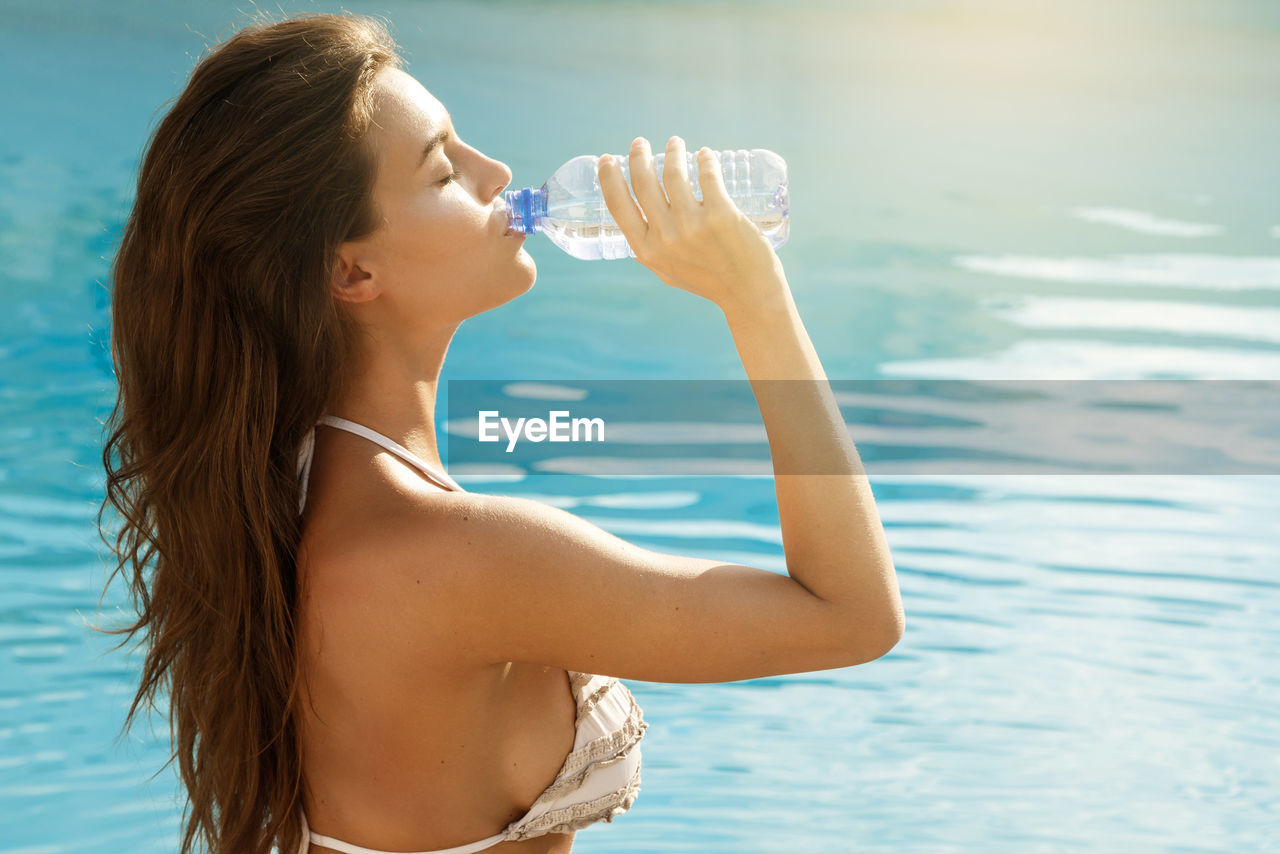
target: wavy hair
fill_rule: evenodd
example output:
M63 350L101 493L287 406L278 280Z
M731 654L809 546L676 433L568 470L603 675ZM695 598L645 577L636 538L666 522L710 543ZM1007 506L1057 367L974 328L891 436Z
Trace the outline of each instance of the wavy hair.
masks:
M140 633L146 652L138 688L122 729L128 732L139 709L168 691L172 754L188 796L181 852L258 854L299 848L302 783L295 611L298 595L296 556L300 535L297 459L303 440L343 386L356 326L330 293L338 245L375 231L379 219L371 197L377 157L368 142L374 74L401 64L396 44L379 21L351 15L308 15L273 21L259 18L205 54L147 144L138 178L137 195L112 266L112 359L119 390L103 451L107 490L97 520L115 565L106 583L125 575L138 621L108 633L126 635L117 649ZM119 516L114 538L102 525L109 508Z

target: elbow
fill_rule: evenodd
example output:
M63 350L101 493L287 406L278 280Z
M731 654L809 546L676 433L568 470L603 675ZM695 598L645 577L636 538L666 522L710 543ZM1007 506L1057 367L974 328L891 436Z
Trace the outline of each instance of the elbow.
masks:
M868 649L863 653L862 660L858 663L866 663L883 657L889 654L896 646L901 639L902 632L890 633L878 639L877 643L870 645Z
M882 647L882 650L877 657L882 657L888 654L900 641L905 633L905 621L902 621L895 629L886 636L886 641Z
M839 621L841 628L835 635L841 639L841 655L847 659L852 654L854 664L866 663L885 656L901 641L906 629L905 613L900 596L895 589L891 595L874 604L864 601L863 606L855 609L843 608Z
M884 624L883 643L883 650L878 657L885 655L895 647L905 634L906 626L905 610L902 602L901 595L895 584L891 594Z
M893 650L905 634L905 616L900 608L892 614L881 631L869 638L864 638L861 646L863 650L860 663L866 663L883 657Z
M905 614L900 598L890 616L885 636L886 644L881 655L885 655L897 645L905 634L906 625Z

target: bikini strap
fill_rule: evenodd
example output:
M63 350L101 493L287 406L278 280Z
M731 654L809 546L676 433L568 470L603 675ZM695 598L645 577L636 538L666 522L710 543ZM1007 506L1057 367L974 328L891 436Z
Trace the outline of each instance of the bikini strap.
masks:
M318 423L345 430L370 440L420 471L431 481L448 490L455 491L466 491L446 473L435 468L405 448L384 435L355 422L339 417L326 414L321 416Z
M310 830L305 814L301 812L302 837L297 854L306 854L311 843L333 849L348 854L395 854L395 852L385 852L354 845ZM473 854L496 845L506 839L505 831L476 842L450 848L426 852L416 852L416 854Z

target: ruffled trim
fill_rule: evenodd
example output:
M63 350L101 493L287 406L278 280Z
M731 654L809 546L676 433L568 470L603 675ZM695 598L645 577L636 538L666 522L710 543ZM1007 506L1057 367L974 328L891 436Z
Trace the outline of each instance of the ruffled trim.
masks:
M550 833L572 833L601 821L610 823L618 816L629 810L638 796L641 780L641 770L638 764L632 776L624 787L593 800L550 811L526 825L509 833L506 839L510 841L520 841Z
M571 685L581 710L594 709L611 690L621 691L630 704L625 720L611 732L590 741L566 757L554 783L541 794L529 810L532 814L541 806L558 800L582 787L588 775L626 760L639 745L649 725L644 719L642 710L628 689L615 678L570 672ZM638 762L631 778L623 787L590 800L553 809L525 823L517 822L508 828L506 838L517 841L553 832L570 833L599 821L609 822L630 808L639 792L640 768ZM586 694L587 686L598 678L603 682Z
M625 760L633 749L639 744L649 724L644 721L640 707L632 700L632 707L628 717L619 728L606 735L592 741L567 757L555 782L544 791L531 809L549 801L553 801L581 787L587 775L595 770L604 768Z
M568 789L567 778L576 778L580 783L585 774L586 768L606 766L626 756L626 751L639 740L649 725L644 720L644 714L636 700L622 683L612 676L580 703L580 708L584 708L590 703L594 707L610 690L618 690L627 698L627 718L616 729L588 742L565 757L555 781L536 801L535 805L547 802Z
M575 720L575 729L581 722L599 703L601 699L618 684L617 678L610 678L587 696L579 700L578 709Z
M581 704L581 690L595 678L595 674L581 672L568 670L572 695L576 704Z

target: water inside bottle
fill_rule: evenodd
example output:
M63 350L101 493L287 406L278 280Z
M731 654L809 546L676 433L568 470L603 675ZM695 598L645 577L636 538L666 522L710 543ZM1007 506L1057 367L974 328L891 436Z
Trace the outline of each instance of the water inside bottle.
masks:
M612 220L607 209L603 204L586 216L582 215L582 204L563 206L572 210L557 211L554 205L550 206L541 226L544 233L559 247L575 257L586 260L610 260L628 257L635 257L621 229ZM789 218L776 208L770 208L756 213L746 212L748 217L777 246L788 237Z

